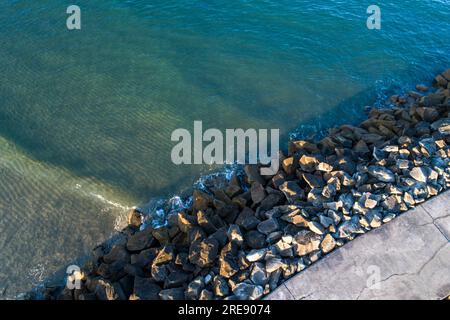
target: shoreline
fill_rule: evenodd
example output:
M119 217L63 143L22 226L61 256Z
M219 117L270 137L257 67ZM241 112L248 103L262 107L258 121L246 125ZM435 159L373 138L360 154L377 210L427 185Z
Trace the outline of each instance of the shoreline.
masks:
M450 68L435 78L433 91L422 85L415 86L417 91L391 97L392 109L371 109L367 119L357 126L345 125L329 130L329 135L317 143L309 141L289 141L288 154L282 155L279 173L269 178L260 176L257 166L246 165L243 180L234 175L223 188L205 186L206 190L194 190L192 205L168 217L168 225L160 228L142 227L143 217L139 210L132 210L128 217L128 226L116 235L117 240L111 246L106 243L95 248L92 257L82 269L80 289L70 290L59 284L48 285L41 290L43 299L110 300L162 299L166 300L259 299L276 289L283 282L356 237L378 227L450 187Z

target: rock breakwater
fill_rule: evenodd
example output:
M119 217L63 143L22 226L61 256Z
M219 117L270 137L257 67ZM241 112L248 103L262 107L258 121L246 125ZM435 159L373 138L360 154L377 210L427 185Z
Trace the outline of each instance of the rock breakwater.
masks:
M420 84L415 91L391 97L393 108L369 110L368 119L357 126L346 125L330 130L329 135L317 143L310 141L289 141L287 155L281 154L281 165L278 174L269 177L261 176L257 166L246 166L244 179L233 176L224 188L211 186L205 190L193 190L192 206L169 216L167 225L162 228L142 227L142 213L137 210L130 211L127 225L113 246L101 245L94 250L93 257L84 267L80 276L80 288L71 290L63 286L47 286L44 290L45 299L114 300L161 299L165 300L258 299L272 291L284 281L356 237L382 225L450 187L450 69L435 77L432 90Z

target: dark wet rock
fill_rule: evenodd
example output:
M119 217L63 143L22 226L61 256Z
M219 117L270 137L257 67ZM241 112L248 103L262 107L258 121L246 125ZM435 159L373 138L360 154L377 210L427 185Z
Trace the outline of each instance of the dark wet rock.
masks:
M389 183L390 182L395 182L395 176L390 170L380 166L369 166L368 169L368 173L372 176L380 181Z
M113 284L106 280L101 279L97 281L95 289L95 294L98 300L122 300L125 298L123 292L118 284Z
M154 240L153 236L151 234L151 230L152 229L148 228L142 231L138 231L133 235L129 236L128 239L126 246L129 251L140 251L150 247L153 244Z
M202 191L198 190L194 190L192 195L193 203L192 207L194 211L202 210L206 210L209 206L211 206L213 202L213 197L208 194Z
M189 258L190 262L203 268L212 264L217 257L219 248L219 244L217 240L213 238L209 238L202 241L196 241L192 243L189 249Z
M410 172L410 176L416 180L416 181L426 183L428 180L429 175L431 175L431 169L427 167L414 167Z
M264 248L262 249L254 249L249 252L246 256L246 259L250 262L252 263L255 262L262 260L264 258L267 251L268 250Z
M203 289L200 294L199 299L200 300L213 300L214 298L214 294L210 291L206 289Z
M286 181L279 188L283 193L287 199L289 203L294 203L300 200L304 197L304 193L303 191L297 183L293 181Z
M311 172L315 171L316 167L320 162L320 160L313 156L310 156L304 155L300 158L299 163L299 164L302 170L307 172Z
M175 251L173 246L172 245L169 245L165 246L159 251L157 256L156 257L153 261L153 264L156 265L164 264L172 261L175 257Z
M251 230L256 228L257 226L261 221L257 218L256 217L254 211L247 207L245 207L241 212L237 218L235 222L237 225L245 229L246 230Z
M201 292L204 288L205 287L204 278L200 276L199 276L189 283L189 284L185 292L185 295L186 299L191 300L197 300L199 297Z
M271 273L272 273L281 268L285 265L284 264L281 258L277 257L273 257L266 259L266 263L265 268L266 272Z
M329 234L327 234L322 241L320 245L320 249L325 253L328 253L332 251L336 246L336 242L334 238Z
M358 216L354 216L349 220L342 223L338 228L338 234L337 234L339 238L347 238L353 235L353 234L357 234L364 233L359 224Z
M240 268L237 255L237 250L235 246L230 242L223 248L220 255L219 264L219 274L226 278L230 278L238 272Z
M260 298L263 294L264 289L260 286L258 286L246 283L240 283L234 288L233 292L237 299L242 300L256 300Z
M315 174L315 175L307 173L303 173L302 176L303 180L311 187L309 188L322 188L325 184L321 175L319 175Z
M324 234L324 229L322 225L319 222L315 221L310 221L308 224L309 229L313 232L320 235Z
M263 185L265 184L265 181L260 174L260 170L257 165L246 165L244 169L249 183L251 184L251 183L255 182L260 184Z
M190 229L191 229L196 226L197 226L197 221L196 217L190 216L183 212L179 213L178 214L178 226L181 231L185 233L188 233Z
M264 247L266 243L266 236L258 231L253 230L248 232L244 235L245 244L246 243L250 248L255 249L260 249Z
M229 295L230 290L228 286L227 281L224 277L220 276L215 276L213 282L213 291L216 296L220 297L224 297L228 295Z
M450 136L450 118L444 118L446 119L441 119L433 123L432 123L431 127L433 130L437 130L438 132L444 136Z
M170 289L166 289L159 292L159 296L161 300L183 300L185 299L184 290L183 288L172 288Z
M159 300L159 293L161 289L154 281L149 278L147 278L135 277L134 284L134 295L135 299L144 300Z
M226 246L224 245L226 244L228 237L227 232L227 228L225 227L223 227L219 229L209 237L216 239L218 242L220 247Z
M258 224L257 228L260 233L267 235L279 229L279 225L276 219L270 218Z
M259 207L262 209L260 210L268 210L272 208L277 205L280 201L282 197L280 194L269 194L261 203Z
M295 210L282 216L281 217L280 219L299 227L307 227L308 225L308 220L304 217L302 216L301 212L302 211L298 209L296 210Z
M253 183L250 190L251 190L251 194L252 202L255 204L257 204L261 202L265 199L266 195L265 189L264 188L262 184L258 183L254 182L256 183Z
M255 263L250 274L250 279L253 283L254 284L263 287L267 284L269 280L269 276L266 271L263 263Z
M162 282L165 280L169 273L169 271L167 267L167 265L158 265L154 264L151 266L151 270L150 270L152 278L157 282Z
M164 284L164 288L175 288L179 287L188 282L190 278L190 274L186 272L179 270L170 273L165 280Z

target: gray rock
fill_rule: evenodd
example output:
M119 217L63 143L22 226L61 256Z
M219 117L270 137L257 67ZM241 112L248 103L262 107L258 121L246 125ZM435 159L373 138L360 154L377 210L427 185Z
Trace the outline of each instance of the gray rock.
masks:
M255 249L260 249L265 247L266 243L266 236L263 234L255 230L254 230L247 232L244 236L245 242L250 248Z
M219 244L217 240L213 238L209 238L202 241L198 240L191 244L189 251L189 258L190 262L203 268L212 264L217 257L219 248Z
M256 300L262 297L264 291L263 287L250 284L246 283L239 283L233 290L234 295L240 300Z
M324 229L322 225L318 222L314 221L310 221L308 224L309 229L313 232L320 235L324 234Z
M332 251L335 247L336 246L336 242L334 238L329 234L327 234L322 241L320 245L320 249L325 253L328 253Z
M432 123L431 127L433 130L437 130L438 132L444 136L450 136L450 118L444 118L446 119L441 119Z
M364 233L359 224L359 220L357 216L353 216L350 220L344 222L338 227L337 236L340 238L347 238L353 235L354 234L359 234Z
M269 273L271 273L281 268L284 264L281 258L275 257L274 257L267 259L266 262L265 270Z
M183 288L170 288L172 289L167 289L160 291L159 296L161 300L183 300L185 299L184 290Z
M414 167L410 172L410 176L416 180L417 181L421 182L426 183L431 172L431 169L427 167Z
M263 259L267 251L266 247L262 249L254 249L249 252L246 256L246 259L250 262L255 262L259 261Z
M388 183L393 182L395 182L395 176L390 170L380 166L369 166L368 169L368 173L372 176L380 181Z
M299 232L298 232L296 236L294 237L295 239L294 248L296 255L301 257L319 249L319 248L321 241L321 236L317 234L310 231L303 230Z
M268 283L269 279L269 277L265 269L264 264L260 263L255 263L250 274L250 278L255 285L258 285L263 287Z
M205 285L203 277L199 276L189 283L189 284L186 290L185 295L186 299L191 300L197 300L199 297L201 292L204 288Z
M257 226L257 230L263 234L267 235L275 231L279 230L279 225L277 221L275 219L271 218L272 219L268 219L262 222Z
M149 278L135 277L134 282L134 290L133 294L135 299L144 300L159 300L159 293L161 289L153 280Z
M230 225L227 233L228 239L229 241L234 243L239 246L243 245L244 239L240 229L238 225L232 225L234 224Z
M213 282L213 288L214 294L218 297L224 297L228 295L229 295L230 290L229 289L226 279L220 276L215 276Z

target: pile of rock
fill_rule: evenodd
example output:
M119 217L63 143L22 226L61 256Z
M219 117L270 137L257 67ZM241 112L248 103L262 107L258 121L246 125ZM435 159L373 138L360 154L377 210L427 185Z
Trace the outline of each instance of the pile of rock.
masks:
M450 69L435 78L435 91L426 95L415 91L391 98L395 106L389 109L371 109L368 119L358 126L346 125L330 130L330 134L318 143L307 141L290 141L287 154L281 156L281 169L275 176L261 177L258 166L245 166L245 181L233 177L225 187L194 191L192 207L168 217L168 226L156 229L148 227L141 230L141 214L134 209L129 216L129 225L112 248L101 246L94 251L95 258L83 269L81 289L47 288L45 294L48 299L164 299L258 299L273 290L284 281L357 236L378 227L450 186L450 114ZM426 92L429 88L417 86L417 91Z

